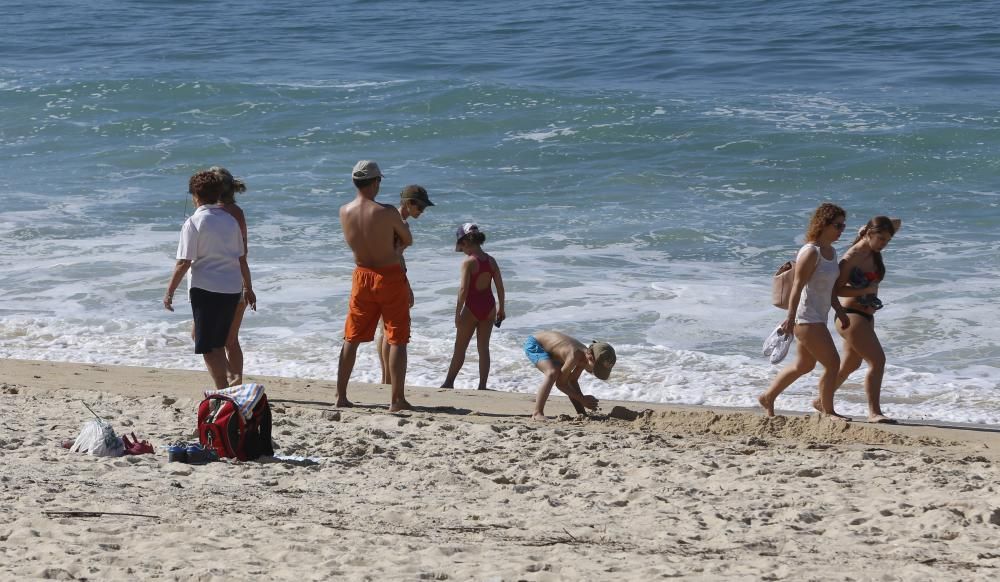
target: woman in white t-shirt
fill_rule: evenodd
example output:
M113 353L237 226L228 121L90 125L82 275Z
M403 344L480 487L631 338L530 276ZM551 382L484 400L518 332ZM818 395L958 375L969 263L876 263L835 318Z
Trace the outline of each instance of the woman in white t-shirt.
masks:
M189 270L189 292L194 322L195 353L202 355L217 389L226 388L228 364L225 347L237 306L243 296L250 305L256 305L249 268L246 261L243 235L236 219L222 208L220 200L227 187L222 177L214 171L201 171L192 176L188 184L197 210L183 224L178 247L176 264L163 300L164 308L173 312L172 300L175 291Z
M781 370L768 389L757 399L769 417L774 415L775 399L794 381L813 370L818 361L824 369L819 381L819 397L812 405L821 412L844 420L851 420L835 412L832 398L836 389L840 358L827 325L830 308L834 308L842 326L847 329L850 322L841 305L835 291L840 272L836 251L831 244L838 240L846 227L846 212L839 206L824 202L814 212L806 232L806 243L800 250L796 260L787 318L781 326L783 333L793 333L798 342L797 355L793 362Z

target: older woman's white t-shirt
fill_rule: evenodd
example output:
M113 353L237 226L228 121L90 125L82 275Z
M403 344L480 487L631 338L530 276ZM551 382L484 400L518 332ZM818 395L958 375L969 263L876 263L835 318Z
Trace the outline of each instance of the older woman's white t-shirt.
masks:
M189 289L197 288L212 292L233 294L241 292L243 284L239 261L244 253L242 233L236 220L219 205L202 205L187 219L182 228L176 256L177 260L191 260L192 264L189 276Z

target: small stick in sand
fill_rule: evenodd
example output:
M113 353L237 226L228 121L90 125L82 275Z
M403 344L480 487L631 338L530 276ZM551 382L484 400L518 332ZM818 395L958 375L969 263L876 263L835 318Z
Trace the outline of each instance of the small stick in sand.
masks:
M94 511L43 511L43 514L49 517L101 517L107 515L126 516L141 517L153 519L160 519L159 516L132 513L116 512Z
M91 409L91 408L85 401L81 400L81 402L97 419L99 421L103 423L104 422L102 418L95 412Z

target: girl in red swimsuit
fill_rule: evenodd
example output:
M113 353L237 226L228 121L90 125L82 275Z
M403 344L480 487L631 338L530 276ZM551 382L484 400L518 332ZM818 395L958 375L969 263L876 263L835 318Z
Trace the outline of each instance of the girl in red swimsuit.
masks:
M454 382L464 363L466 351L474 332L477 337L480 376L478 389L485 390L490 366L489 343L493 325L499 326L505 317L504 307L505 293L499 268L494 258L484 252L481 247L487 238L474 223L466 223L456 230L456 252L463 252L468 256L462 263L455 322L457 331L453 356L443 388L454 388ZM498 300L494 298L492 290L495 284Z

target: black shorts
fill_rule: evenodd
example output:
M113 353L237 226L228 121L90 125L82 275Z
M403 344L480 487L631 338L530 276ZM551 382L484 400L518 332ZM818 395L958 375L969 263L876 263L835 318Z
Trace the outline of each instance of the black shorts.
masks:
M234 317L236 309L241 297L241 293L228 294L212 292L197 288L191 288L189 293L194 322L195 354L204 354L221 347L225 346Z

